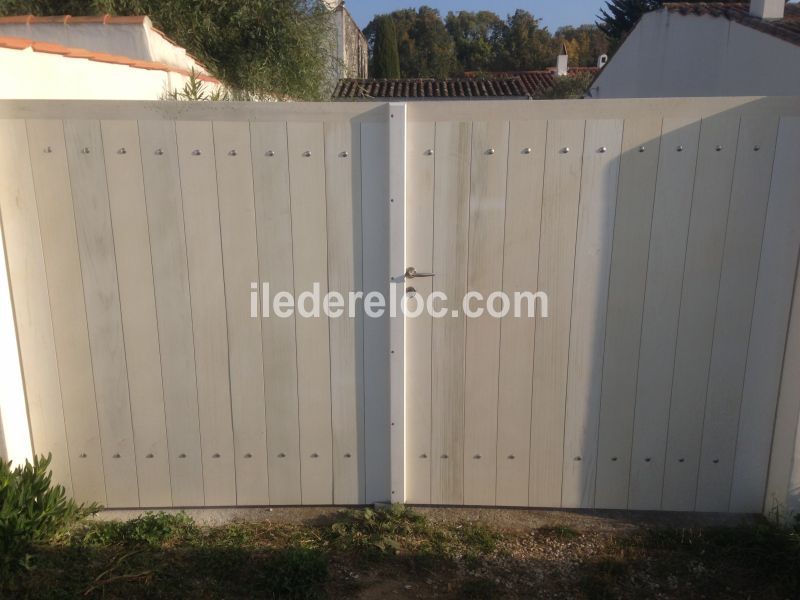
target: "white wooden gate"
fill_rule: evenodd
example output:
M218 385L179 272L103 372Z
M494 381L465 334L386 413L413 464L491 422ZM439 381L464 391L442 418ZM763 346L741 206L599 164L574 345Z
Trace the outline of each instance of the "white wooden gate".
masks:
M13 384L0 405L5 448L28 424L35 453L53 452L53 473L77 498L122 507L361 503L388 500L412 503L740 511L759 511L796 498L800 352L797 299L792 305L800 240L800 102L796 99L743 99L315 104L0 102L0 211L17 338L26 399L15 405ZM445 291L456 309L466 291L545 291L549 297L549 318L362 318L250 318L252 282L300 294L319 281L322 291L383 290L410 265L436 276L412 281L418 292Z

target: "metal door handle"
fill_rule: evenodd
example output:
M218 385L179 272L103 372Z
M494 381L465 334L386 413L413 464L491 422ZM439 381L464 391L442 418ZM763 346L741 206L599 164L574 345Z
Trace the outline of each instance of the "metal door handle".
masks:
M405 272L404 277L407 279L422 278L433 277L434 273L417 272L414 267L408 267Z

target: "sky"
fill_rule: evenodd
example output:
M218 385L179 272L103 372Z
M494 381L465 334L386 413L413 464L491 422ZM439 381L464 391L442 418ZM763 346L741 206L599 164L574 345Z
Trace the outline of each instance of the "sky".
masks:
M605 4L605 0L346 0L345 5L359 26L363 29L372 19L374 15L405 8L417 8L423 4L439 10L442 17L449 11L465 10L470 11L489 10L498 14L504 18L508 13L512 13L518 8L524 9L530 12L552 31L563 25L576 25L594 23L596 15Z

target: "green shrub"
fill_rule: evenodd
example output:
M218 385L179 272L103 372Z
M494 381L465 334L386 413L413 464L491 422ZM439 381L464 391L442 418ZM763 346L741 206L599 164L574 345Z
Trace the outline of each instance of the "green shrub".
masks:
M33 464L27 462L12 469L10 462L0 459L0 574L4 575L27 566L30 560L29 553L33 545L49 541L83 518L98 511L101 506L77 504L67 497L63 485L52 485L52 476L48 469L51 459L50 454L46 457L34 457Z
M73 539L74 543L90 546L103 546L119 544L135 546L140 545L156 547L181 542L190 541L197 537L199 531L192 518L182 512L175 514L170 514L163 512L150 512L127 521L111 521L91 523Z

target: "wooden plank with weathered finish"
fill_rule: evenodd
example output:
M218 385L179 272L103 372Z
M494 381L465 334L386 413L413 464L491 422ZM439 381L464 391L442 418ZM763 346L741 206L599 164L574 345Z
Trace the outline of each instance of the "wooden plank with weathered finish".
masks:
M595 481L597 469L597 446L608 292L623 129L623 120L591 120L586 123L577 234L569 350L564 437L564 456L562 490L562 507L589 508L594 506Z
M47 278L29 153L46 151L46 148L29 148L25 122L20 120L0 120L0 208L10 284L13 296L14 310L32 440L33 452L37 454L52 454L51 470L54 483L63 485L69 494L73 491L69 452L59 378L58 365L48 294Z
M484 308L482 316L467 319L465 352L464 503L471 505L492 505L496 504L497 432L497 413L500 346L500 321L486 310L502 310L501 301L490 302L491 294L502 289L504 232L509 133L509 123L500 121L495 123L473 122L471 146L467 284L468 291L480 293L484 301L470 303L473 308Z
M548 122L548 130L542 203L541 232L539 255L539 288L548 295L549 316L537 324L535 337L531 426L529 505L547 507L561 506L563 444L574 261L580 191L580 174L583 155L585 122L581 120Z
M610 271L599 417L597 461L594 504L596 508L626 508L628 501L628 488L636 390L636 383L651 227L659 156L662 121L658 118L625 120L612 247L612 258Z
M733 512L760 512L763 508L769 458L791 304L800 243L800 203L798 199L800 176L796 158L800 153L800 117L783 117L780 122L757 283L735 456L733 479L729 509Z
M510 506L526 506L528 502L528 488L530 449L530 434L534 340L537 319L542 316L540 303L533 305L535 317L530 318L528 300L519 304L526 310L518 317L509 314L501 320L499 382L497 423L496 504ZM547 125L546 121L515 122L510 125L502 283L503 291L513 299L515 293L537 293L539 242Z
M204 492L199 417L195 372L194 347L187 255L185 240L181 191L176 141L175 124L156 121L139 121L140 142L151 250L161 362L173 506L195 506L204 504Z
M700 122L692 119L670 119L664 120L651 230L638 368L628 496L628 507L634 509L656 509L660 507L669 414L669 409L683 276L692 200L692 193L698 149Z
M300 295L311 294L316 286L321 298L327 293L328 267L324 173L324 136L322 123L289 123L288 128L288 141L294 270L297 311L296 325L298 385L300 432L302 498L303 504L330 504L333 499L331 408L329 332L327 318L302 315L300 304L310 308Z
M434 292L446 293L447 301L436 301L435 310L445 310L445 316L432 320L432 409L431 502L438 504L462 504L464 500L464 403L465 319L459 302L467 290L467 239L469 223L469 161L471 146L472 124L463 122L437 122L435 133L434 217L433 252Z
M232 418L236 459L236 498L239 505L269 504L266 408L262 350L261 319L251 317L251 292L259 277L258 252L249 124L236 122L213 122L213 143L216 162L228 332Z
M192 316L205 502L207 506L230 506L236 504L236 476L231 409L228 338L221 244L220 215L217 193L217 176L215 167L213 130L211 122L176 122L177 148L183 199L183 208Z
M407 373L405 395L406 409L405 502L426 504L431 502L431 387L432 381L431 360L431 332L432 320L427 311L423 310L419 316L405 319L405 368ZM408 123L406 169L414 175L407 178L406 215L406 259L409 266L413 266L423 272L433 272L433 232L434 190L435 129L425 124ZM415 311L417 302L425 302L433 288L432 278L423 278L407 283L417 291L413 299L406 295L408 309Z
M167 437L151 253L139 141L138 124L134 121L102 121L101 128L116 259L135 449L140 507L163 507L172 505Z
M99 121L74 120L63 123L80 257L96 398L105 473L107 505L114 507L139 506L138 485L125 353L114 244L103 152L103 146Z
M70 463L75 500L107 503L92 365L78 245L62 121L55 120L34 120L27 123L27 133L30 146L38 150L30 153L31 166L35 188L52 323L59 373L66 431L70 449Z
M329 319L330 345L333 460L333 501L337 504L362 504L365 497L364 465L363 374L363 325L361 312L350 318L342 308L343 316ZM361 138L360 125L349 121L325 122L325 170L328 255L328 286L330 292L337 292L347 299L349 292L361 289L362 274L361 253Z
M738 421L758 268L777 132L778 117L743 119L739 129L739 139L726 230L709 369L702 431L695 429L695 422L684 423L679 431L691 430L695 437L679 440L674 449L669 441L663 509L679 506L685 510L728 511ZM669 469L685 465L688 450L692 464L688 476L678 477L678 485L673 487ZM668 490L674 490L673 502L668 502Z
M297 362L294 315L280 318L271 313L264 319L262 305L261 325L268 434L267 438L270 491L270 503L277 505L301 504L300 465L300 434L298 417ZM292 220L289 191L289 166L286 123L251 123L251 158L253 169L260 283L269 283L270 295L262 301L268 302L281 292L294 293L292 238Z

